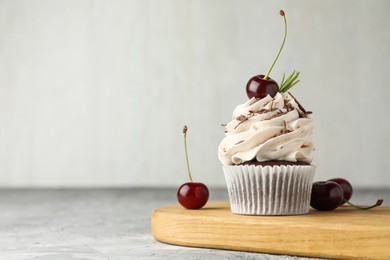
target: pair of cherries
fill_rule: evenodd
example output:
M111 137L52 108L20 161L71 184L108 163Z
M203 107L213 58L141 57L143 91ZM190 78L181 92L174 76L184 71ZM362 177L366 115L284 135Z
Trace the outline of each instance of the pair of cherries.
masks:
M314 182L312 186L312 191L310 203L311 207L317 210L322 211L330 211L335 209L345 204L348 204L358 209L362 209L364 210L373 208L379 206L383 203L382 199L377 200L377 201L374 205L365 207L355 205L349 201L352 197L353 191L352 185L345 179L341 178L334 178L327 181Z

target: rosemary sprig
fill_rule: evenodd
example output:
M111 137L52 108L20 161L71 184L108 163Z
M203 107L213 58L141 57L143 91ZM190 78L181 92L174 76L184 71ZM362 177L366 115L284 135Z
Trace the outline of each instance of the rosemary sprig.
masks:
M280 85L279 92L286 92L292 87L299 82L301 81L297 79L300 73L300 72L294 70L287 78L285 81L285 74L283 74L282 80Z

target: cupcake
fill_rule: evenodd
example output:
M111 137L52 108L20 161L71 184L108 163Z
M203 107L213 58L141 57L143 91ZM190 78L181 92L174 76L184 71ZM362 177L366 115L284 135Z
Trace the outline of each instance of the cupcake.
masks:
M293 95L288 90L298 82L299 72L293 72L287 79L283 76L280 86L268 76L273 66L266 75L258 75L251 78L247 84L246 90L249 100L234 109L232 121L225 125L225 137L220 144L218 150L218 157L222 164L229 195L231 210L235 214L258 215L297 215L309 213L311 190L316 167L311 164L313 148L312 135L313 126L312 113L304 109ZM286 22L284 12L280 12Z

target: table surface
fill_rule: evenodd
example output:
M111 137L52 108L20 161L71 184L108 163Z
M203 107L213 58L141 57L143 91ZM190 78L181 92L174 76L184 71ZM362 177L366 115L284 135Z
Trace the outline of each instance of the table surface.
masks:
M296 257L221 250L174 246L158 242L151 236L150 215L153 209L164 205L176 203L176 189L128 188L118 188L114 189L0 189L0 259L53 259L57 260L68 259L192 259L306 259ZM378 198L384 198L384 205L389 206L390 198L390 190L358 190L354 191L353 201L359 204L371 204ZM210 200L215 201L228 200L227 191L223 189L210 189Z

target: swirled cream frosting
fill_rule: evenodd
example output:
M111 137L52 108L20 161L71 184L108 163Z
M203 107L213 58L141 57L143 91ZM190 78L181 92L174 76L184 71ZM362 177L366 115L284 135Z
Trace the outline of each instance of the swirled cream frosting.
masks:
M252 98L243 104L236 107L233 113L233 120L226 125L226 136L219 145L218 156L223 165L235 165L247 162L254 161L261 162L275 160L281 160L293 162L302 162L311 163L312 159L313 144L312 139L313 122L311 116L311 112L307 112L290 93L277 93L275 97L267 96L261 99Z

